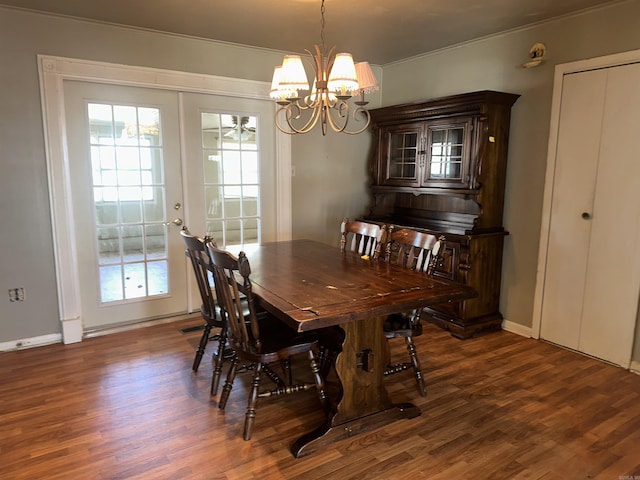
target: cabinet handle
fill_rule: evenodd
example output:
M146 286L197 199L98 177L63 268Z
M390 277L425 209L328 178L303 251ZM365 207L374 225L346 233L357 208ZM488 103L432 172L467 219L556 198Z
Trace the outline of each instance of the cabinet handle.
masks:
M592 219L591 218L591 214L587 212L583 212L581 215L582 218L586 220Z

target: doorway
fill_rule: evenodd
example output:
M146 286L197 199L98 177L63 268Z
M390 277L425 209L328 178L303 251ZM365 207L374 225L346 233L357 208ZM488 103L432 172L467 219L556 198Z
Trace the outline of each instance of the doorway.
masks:
M80 341L84 330L197 310L184 255L184 249L178 230L185 220L193 233L203 235L211 225L224 228L220 232L233 242L290 239L290 141L272 128L273 104L268 97L269 85L265 83L43 56L39 58L47 148L61 323L64 343ZM206 185L202 173L203 159L210 160L220 150L227 150L226 159L245 158L245 178L254 183L218 186L219 202L228 206L242 204L242 209L227 208L226 216L216 217L217 222L208 222L205 206L200 204ZM203 154L204 139L216 114L226 143ZM251 174L249 165L259 165L260 173ZM235 142L236 152L228 145ZM261 187L266 178L269 187Z
M640 169L637 153L640 149L640 140L636 127L640 122L640 95L637 89L640 78L640 55L636 52L636 62L628 62L628 55L618 64L612 64L610 59L601 59L606 65L584 64L558 70L554 95L554 121L551 131L539 265L534 325L541 338L629 369L634 339L640 292L640 205L636 199Z

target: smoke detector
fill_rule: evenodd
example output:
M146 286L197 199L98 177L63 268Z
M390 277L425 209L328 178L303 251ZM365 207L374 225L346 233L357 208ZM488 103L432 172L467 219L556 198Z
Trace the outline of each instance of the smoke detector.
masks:
M536 43L530 48L529 55L530 61L526 62L521 65L522 68L530 68L539 66L542 62L546 54L546 47L544 43L540 43Z

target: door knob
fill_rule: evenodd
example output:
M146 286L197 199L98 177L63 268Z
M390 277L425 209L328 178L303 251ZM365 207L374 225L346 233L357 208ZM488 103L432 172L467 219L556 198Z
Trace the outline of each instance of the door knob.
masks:
M581 216L582 218L586 220L591 219L591 214L587 212L583 212Z
M183 224L183 220L180 218L175 218L173 221L165 223L167 224L165 225L169 225L173 224L177 226L181 226Z

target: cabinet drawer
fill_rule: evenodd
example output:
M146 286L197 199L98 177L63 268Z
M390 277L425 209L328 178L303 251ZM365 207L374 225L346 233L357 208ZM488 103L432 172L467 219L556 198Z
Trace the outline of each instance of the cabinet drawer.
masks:
M427 311L430 315L435 316L441 319L447 319L460 317L461 313L461 307L464 302L452 302L450 303L446 303L434 305L428 308Z

